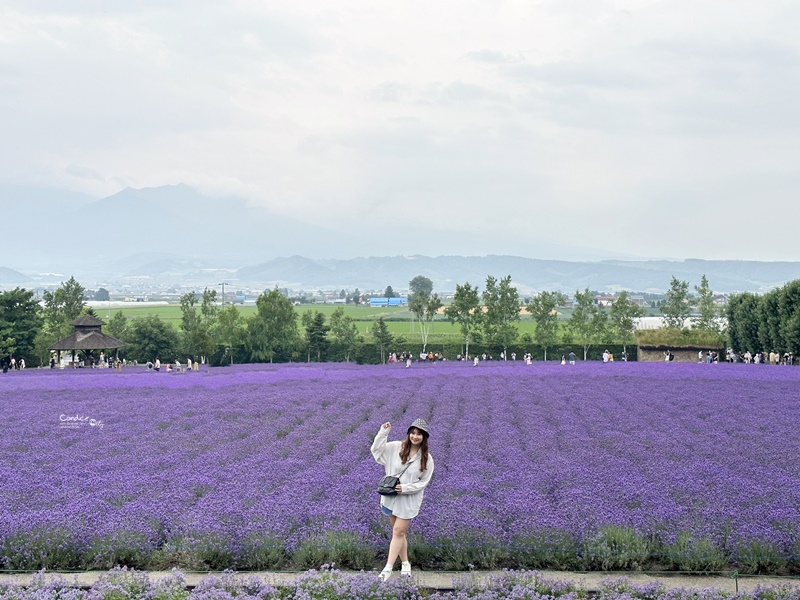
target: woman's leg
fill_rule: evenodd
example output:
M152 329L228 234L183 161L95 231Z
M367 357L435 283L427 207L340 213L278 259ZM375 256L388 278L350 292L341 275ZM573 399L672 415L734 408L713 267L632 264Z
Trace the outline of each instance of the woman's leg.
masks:
M411 521L410 519L403 519L392 515L390 518L390 523L392 526L392 538L390 543L389 552L387 559L387 566L393 566L398 557L404 562L408 562L407 543L407 539L406 534Z

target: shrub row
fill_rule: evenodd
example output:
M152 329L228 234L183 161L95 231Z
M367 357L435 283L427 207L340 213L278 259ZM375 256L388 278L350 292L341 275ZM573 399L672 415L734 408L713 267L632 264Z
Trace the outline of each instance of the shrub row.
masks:
M466 351L463 343L453 341L452 336L431 337L425 351L440 353L448 360L455 360ZM589 347L586 360L602 360L603 351L608 349L618 362L621 358L623 350L627 351L628 360L633 361L637 360L637 345L606 344ZM381 364L381 347L373 342L361 341L350 354L350 361L362 364ZM243 345L232 349L221 349L208 360L212 366L224 366L231 363L231 351L234 363L247 362L248 353ZM530 352L535 361L544 360L545 352L543 347L533 342L528 343L521 341L508 347L508 361L513 353L517 354L515 360L522 361L525 352ZM420 341L410 341L400 337L391 347L383 349L383 360L386 360L391 351L399 355L406 351L417 358L422 350ZM578 360L583 360L583 347L576 344L561 344L547 348L547 361L558 361L562 355L568 355L570 351L574 352ZM499 360L503 347L478 344L471 344L469 349L471 357L487 354L492 356L493 360ZM309 356L301 351L296 351L289 355L277 355L274 362L306 362ZM323 358L325 362L345 362L345 350L332 346Z
M628 360L633 361L637 360L637 348L634 344L624 347L619 343L599 346L593 346L588 349L587 360L601 360L604 350L609 350L618 362L621 358L624 348L627 352ZM428 344L426 350L435 354L440 353L448 360L455 360L466 351L464 345L450 341L438 342L434 340ZM516 353L516 360L521 362L525 353L530 352L535 362L544 360L545 353L544 348L537 344L531 343L518 343L508 347L507 352L507 359L511 360L512 353ZM370 342L365 342L360 344L354 358L357 362L365 364L379 364L381 360L380 346ZM571 350L575 354L578 361L583 360L583 346L573 345L559 345L547 348L547 361L558 361L562 355L567 356ZM407 352L416 357L420 355L421 345L417 342L400 341L389 350L384 350L384 357L390 352L400 353ZM477 356L481 357L484 353L492 356L493 360L500 360L502 347L471 344L469 350L471 357Z
M537 537L519 538L507 544L486 540L476 535L459 535L434 541L424 541L410 534L409 553L410 561L421 568L451 571L467 571L471 569L538 569L606 571L667 570L700 574L715 573L734 570L746 574L800 574L800 541L789 555L783 554L765 542L752 542L731 552L723 551L710 540L693 538L689 533L679 534L674 542L665 544L648 539L628 527L603 526L594 536L579 542L567 533L556 531L544 532ZM149 570L187 569L194 571L236 569L242 571L305 569L333 563L349 569L369 570L381 565L385 558L384 549L374 547L348 532L330 532L319 538L302 540L292 551L280 540L250 539L247 543L235 546L228 539L199 539L168 542L157 548L131 535L118 534L111 540L96 543L89 548L77 548L56 531L26 538L6 539L3 545L2 565L5 569L32 571L43 569L66 570L96 570L121 566Z

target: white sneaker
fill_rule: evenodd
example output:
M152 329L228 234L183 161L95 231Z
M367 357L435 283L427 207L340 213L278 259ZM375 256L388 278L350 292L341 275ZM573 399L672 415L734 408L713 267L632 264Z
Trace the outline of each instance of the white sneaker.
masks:
M384 582L389 580L392 574L392 568L387 566L379 573L379 579Z
M410 577L411 575L411 563L409 562L402 562L401 565L401 575Z

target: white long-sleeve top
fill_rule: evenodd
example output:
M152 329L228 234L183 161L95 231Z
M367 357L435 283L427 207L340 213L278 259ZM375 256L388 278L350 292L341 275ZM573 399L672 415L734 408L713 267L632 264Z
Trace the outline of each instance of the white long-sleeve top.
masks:
M408 467L400 477L401 493L393 496L380 496L382 505L391 510L393 515L403 519L412 519L418 515L424 495L424 491L431 479L434 468L433 456L428 452L427 468L424 472L420 470L420 456L419 451L406 465L402 464L400 457L401 441L388 442L389 429L381 427L371 446L371 452L376 461L384 466L386 475L398 476L404 469Z

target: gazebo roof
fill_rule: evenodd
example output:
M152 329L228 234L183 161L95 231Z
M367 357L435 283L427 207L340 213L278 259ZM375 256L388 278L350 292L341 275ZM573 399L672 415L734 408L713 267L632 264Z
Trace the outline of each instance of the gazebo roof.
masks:
M119 348L125 346L124 342L96 330L91 331L76 331L71 335L57 342L49 347L50 350L83 350L104 349Z
M66 350L83 350L110 349L123 347L125 343L111 336L104 334L101 330L105 322L91 315L84 315L71 322L75 329L71 335L55 343L49 347L49 350L59 351Z
M90 315L84 315L76 319L70 323L70 324L76 327L91 327L102 326L106 323L100 319Z
M119 348L125 345L122 341L103 333L98 330L92 330L88 331L78 331L50 346L48 350L86 350Z

